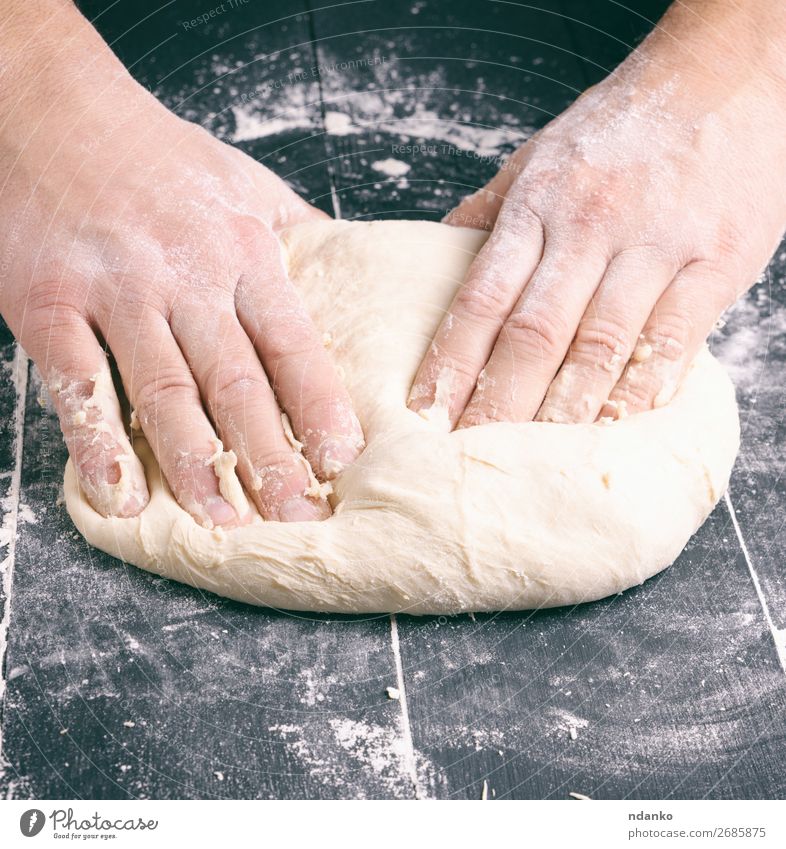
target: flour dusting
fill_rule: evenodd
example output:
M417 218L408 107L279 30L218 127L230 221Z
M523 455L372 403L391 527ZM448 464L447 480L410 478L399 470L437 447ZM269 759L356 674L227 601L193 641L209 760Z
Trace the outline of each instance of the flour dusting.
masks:
M389 177L398 177L402 176L410 171L411 167L408 163L392 158L373 162L371 165L373 169Z
M260 56L250 63L236 63L231 56L212 55L203 67L194 70L194 85L175 94L165 90L156 94L182 117L200 123L219 137L238 144L288 134L325 134L332 137L362 136L377 142L390 135L403 142L446 144L445 156L452 150L494 159L510 152L532 134L534 128L522 123L521 104L511 103L510 109L503 109L495 102L493 124L487 115L488 100L479 79L477 91L458 94L446 68L438 63L427 73L413 71L392 52L390 44L379 43L375 48L369 39L368 58L355 63L350 77L342 66L347 64L325 50L319 77L298 52ZM264 71L257 66L257 61L265 61ZM327 106L322 115L320 97ZM387 176L403 176L404 170Z
M301 722L281 723L270 726L268 730L282 740L291 756L310 777L329 783L332 790L344 791L338 795L352 795L356 798L365 798L369 789L375 786L386 796L409 799L414 793L407 767L407 749L400 727L388 727L369 721L344 717L333 717L328 720L329 735L325 735L325 725L307 720ZM424 756L416 752L416 769L424 787L433 787L438 781L437 770ZM335 756L337 748L347 754L354 768L348 772L341 772Z

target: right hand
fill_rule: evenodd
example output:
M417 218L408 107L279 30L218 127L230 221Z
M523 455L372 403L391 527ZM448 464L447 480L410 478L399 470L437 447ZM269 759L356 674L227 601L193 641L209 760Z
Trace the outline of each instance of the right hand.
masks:
M81 487L92 506L103 515L136 516L149 499L143 470L131 447L109 375L101 337L114 356L128 397L176 500L203 526L232 525L245 520L221 494L211 458L217 453L216 433L236 456L239 477L263 518L284 521L318 520L330 515L330 505L310 487L307 466L285 435L279 402L318 479L329 480L355 459L363 446L363 435L349 399L287 275L277 235L286 227L322 216L255 161L172 114L132 80L81 16L71 21L78 53L51 78L45 97L36 96L37 76L18 75L17 90L5 91L0 108L0 248L0 314L46 378Z

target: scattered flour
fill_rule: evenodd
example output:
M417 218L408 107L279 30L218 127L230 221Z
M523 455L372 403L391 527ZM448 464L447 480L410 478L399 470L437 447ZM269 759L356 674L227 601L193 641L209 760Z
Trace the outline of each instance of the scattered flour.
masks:
M350 718L334 717L328 720L330 735L325 736L325 726L321 723L286 723L270 726L268 730L282 739L291 755L310 776L330 785L341 796L351 795L357 798L364 798L366 793L406 798L412 797L413 789L407 761L407 747L401 730ZM424 787L434 786L436 771L432 764L420 754L416 752L416 767ZM351 769L342 768L336 756L336 748L344 752L351 764Z
M738 388L746 390L781 391L781 384L766 377L767 363L771 353L786 351L786 307L781 306L771 298L771 287L783 281L766 280L760 283L726 312L722 326L718 327L710 338L710 344L713 352L724 365Z
M289 115L265 116L255 112L245 110L241 107L232 107L232 112L235 118L235 128L231 140L236 143L253 140L294 130L306 128L309 126L308 117L305 112L295 110Z
M340 112L334 111L326 111L324 118L325 131L330 135L339 136L348 135L359 130L352 125L350 116Z
M587 728L589 723L586 719L577 716L567 710L555 708L549 708L547 711L551 716L554 723L554 727L561 732L569 734L571 739L575 739L578 730Z
M26 524L37 524L38 520L32 509L26 504L20 503L18 507L17 517L17 521Z
M406 755L403 737L395 735L391 729L347 719L332 719L329 724L339 745L355 759L381 777L387 774L393 769L402 768Z
M309 667L303 667L299 673L299 679L302 685L303 692L300 698L300 702L312 708L324 700L325 697L322 691L326 685L329 686L330 682L326 682L323 678L318 680L315 676L314 671Z
M347 74L331 73L323 77L320 87L311 75L298 79L296 54L261 56L246 64L233 61L231 56L214 55L194 71L192 85L178 93L159 91L158 96L173 110L186 119L199 122L216 135L238 144L293 132L337 137L363 136L379 142L383 134L394 137L395 142L446 145L442 153L456 151L493 159L508 153L532 134L533 128L522 124L521 116L527 112L512 102L509 110L501 112L497 100L492 109L480 83L475 94L464 92L460 100L453 91L455 84L445 67L439 64L426 74L401 64L386 44L367 48L385 54L385 61L374 62L360 72L365 77L351 78L355 90L347 92ZM322 62L329 68L341 63L323 50ZM322 117L319 98L328 106ZM266 62L264 73L256 64L257 60ZM277 74L266 88L262 82ZM403 176L402 171L388 176Z
M407 173L411 170L411 166L405 162L391 158L373 162L370 167L375 170L390 177L400 177Z

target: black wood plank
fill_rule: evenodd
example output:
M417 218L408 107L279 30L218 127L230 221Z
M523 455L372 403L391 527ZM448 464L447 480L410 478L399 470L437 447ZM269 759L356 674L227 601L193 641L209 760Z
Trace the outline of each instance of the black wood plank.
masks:
M561 0L560 6L574 45L574 50L588 86L596 84L611 72L644 38L671 4L670 0L630 0L624 4L611 0L595 0L591 4L581 0Z
M331 8L314 12L314 27L326 115L326 153L332 165L342 217L441 218L459 199L485 183L499 169L504 157L571 102L585 86L557 1L542 3L544 8L504 3L389 2L374 0L354 6L351 18L334 14Z
M442 769L443 786L451 798L478 798L485 779L497 798L567 798L572 791L598 798L780 798L786 790L781 764L786 756L786 682L726 510L719 508L671 569L638 588L600 603L539 613L415 620L401 618L399 628L415 746Z
M754 570L758 576L775 626L784 633L779 636L786 651L786 460L783 449L786 439L786 283L786 243L784 241L760 283L725 316L725 325L716 332L712 341L713 350L725 364L736 385L742 425L742 446L732 478L730 492Z

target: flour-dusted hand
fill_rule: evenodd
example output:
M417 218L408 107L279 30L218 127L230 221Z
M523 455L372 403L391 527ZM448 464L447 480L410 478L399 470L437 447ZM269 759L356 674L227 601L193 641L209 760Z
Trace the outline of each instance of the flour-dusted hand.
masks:
M27 4L11 3L10 22L0 40L4 80L0 104L0 253L3 257L0 308L12 331L45 376L80 483L92 506L104 515L129 516L138 513L149 499L143 471L130 446L104 350L110 349L138 421L179 504L204 526L229 525L246 520L247 503L231 469L236 460L239 478L264 518L283 521L324 519L331 511L281 415L283 409L318 479L330 480L359 454L364 438L348 397L286 273L278 234L292 225L321 216L266 169L199 128L172 115L132 79L70 2L59 2L38 21Z
M753 3L730 4L694 1L676 5L649 39L621 67L520 148L486 187L463 202L446 220L456 226L485 224L492 231L442 324L412 386L410 406L419 412L446 403L452 425L467 426L493 421L591 422L600 416L621 416L666 404L722 312L754 282L774 250L786 224L786 65L782 46L786 37L786 11L771 3L766 13Z

